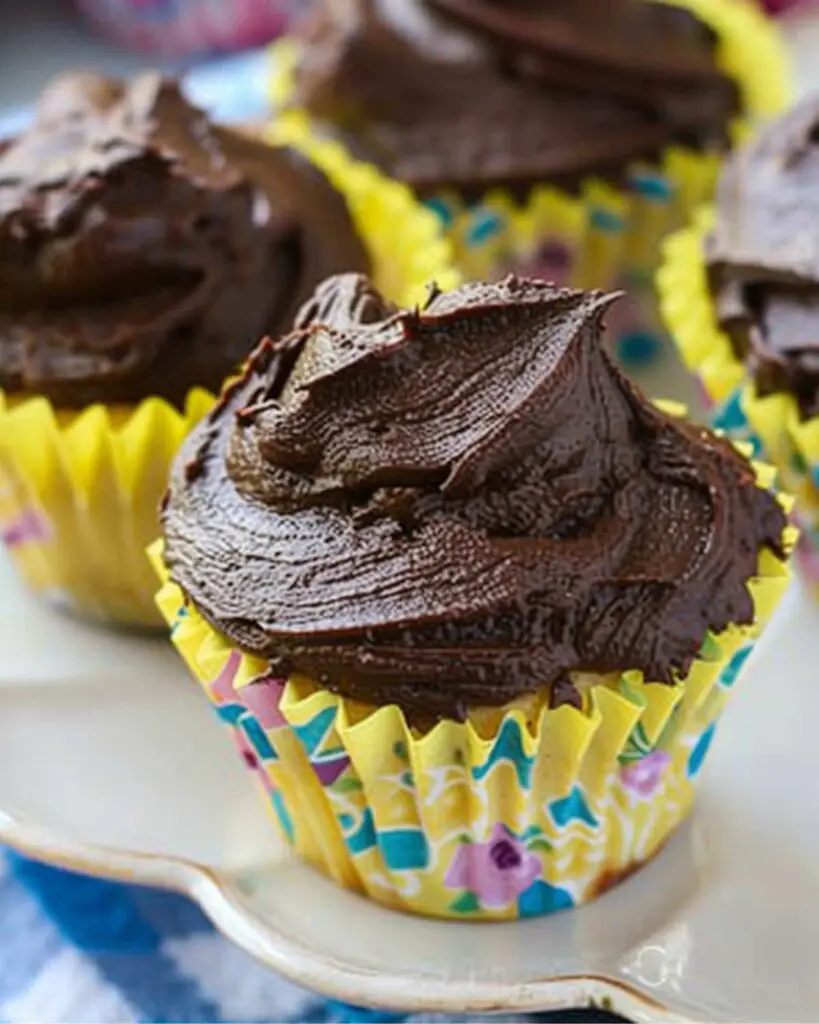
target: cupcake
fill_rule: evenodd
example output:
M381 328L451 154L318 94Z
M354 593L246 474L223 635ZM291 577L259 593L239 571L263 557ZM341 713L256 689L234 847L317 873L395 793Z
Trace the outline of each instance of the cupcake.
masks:
M658 242L697 203L710 196L716 170L744 119L778 111L787 100L787 76L778 38L761 13L743 0L688 0L677 5L636 0L502 4L492 0L356 0L343 4L321 0L298 36L276 47L274 100L308 117L316 129L342 139L356 157L405 182L437 212L455 240L457 257L468 277L500 276L512 269L564 285L627 288L629 298L612 311L610 329L622 358L634 362L658 352L660 334L653 289Z
M514 278L443 291L432 285L424 306L402 311L359 274L329 278L299 313L293 334L258 347L242 375L188 439L176 461L162 516L165 543L154 554L166 582L158 598L177 645L261 782L266 804L300 854L337 882L392 907L434 916L499 920L545 913L589 900L652 856L688 812L694 784L737 673L788 581L783 562L792 537L765 467L755 467L726 440L653 407L617 370L601 343L601 321L617 297Z
M283 32L292 18L306 6L306 0L180 0L77 0L77 6L90 23L117 44L143 52L166 55L198 55L237 50L263 45Z
M174 453L186 431L210 406L221 385L265 334L284 334L318 282L331 273L353 270L373 272L394 299L410 302L430 272L448 274L448 249L432 216L418 206L407 191L375 174L363 177L330 148L283 130L277 146L215 124L187 102L176 83L149 72L127 82L82 73L59 79L44 92L31 126L0 151L0 527L3 539L24 579L37 591L88 616L136 626L161 626L153 598L156 583L144 549L158 531L156 512Z
M819 181L819 94L813 94L778 119L727 164L718 189L715 209L703 211L694 225L669 241L658 282L665 316L686 362L698 377L719 425L751 440L778 468L785 486L796 495L796 511L802 530L797 561L819 597L819 341L819 261L812 235L819 227L819 205L816 198Z

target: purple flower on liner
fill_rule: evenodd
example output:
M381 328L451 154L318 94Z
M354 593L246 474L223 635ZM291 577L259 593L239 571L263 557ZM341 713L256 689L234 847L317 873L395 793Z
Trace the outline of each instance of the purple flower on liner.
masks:
M495 826L488 842L484 843L466 843L459 846L445 877L445 886L454 889L464 889L475 894L484 909L502 909L512 904L542 873L541 858L527 850L522 842L510 834L504 825L499 822Z
M28 542L47 540L51 537L52 533L48 520L39 513L33 509L27 509L18 516L0 529L0 538L7 547L13 548Z
M653 796L660 786L664 772L671 761L671 757L666 751L654 750L639 760L622 766L620 770L620 778L623 786L641 798L647 799Z
M311 764L322 786L330 786L337 781L350 765L351 761L350 757L343 751L328 757L312 759Z
M286 684L286 679L269 676L261 676L252 680L238 690L237 695L241 702L256 718L264 729L274 729L287 727L288 723L280 709L281 700Z

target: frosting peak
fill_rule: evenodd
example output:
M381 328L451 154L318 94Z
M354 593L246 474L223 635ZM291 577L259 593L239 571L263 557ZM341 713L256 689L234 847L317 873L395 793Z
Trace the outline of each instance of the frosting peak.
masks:
M234 438L228 466L241 465L241 490L251 490L249 468L260 456L265 462L256 484L267 500L298 505L386 488L435 486L443 500L475 495L488 479L530 446L532 427L524 414L545 381L554 373L577 336L595 322L614 298L600 293L545 293L510 278L499 288L473 284L448 295L432 294L424 311L395 311L362 279L353 275L328 281L319 289L317 319L307 331L285 388L278 397L264 398L242 414L243 427ZM534 326L546 316L552 325L554 344L544 347ZM455 389L450 370L457 359L460 379Z
M33 123L0 152L0 386L8 390L39 392L61 406L78 407L93 401L133 402L157 393L179 404L193 385L215 389L266 331L288 329L295 311L325 274L349 267L364 269L367 263L340 196L293 152L268 146L215 125L185 99L176 83L149 71L128 82L90 74L67 75L55 81L42 95Z
M591 173L617 176L634 160L655 157L671 143L725 148L728 124L739 104L735 87L716 65L714 37L706 26L680 7L643 0L513 0L351 0L343 4L324 0L308 22L296 73L296 102L345 133L359 153L424 193L452 185L468 193L500 184L517 189L544 181L572 188Z
M299 316L300 328L281 342L260 347L241 382L190 441L176 470L164 519L170 572L207 618L242 646L269 657L277 672L302 671L348 696L373 704L398 703L410 716L460 715L467 706L503 704L528 691L550 686L561 701L572 693L569 672L642 669L648 678L667 682L688 669L707 633L753 617L747 585L764 544L778 551L784 518L773 496L756 487L753 470L726 441L658 413L617 371L601 346L601 318L616 296L568 290L514 278L431 294L422 310L396 310L356 274L327 280Z

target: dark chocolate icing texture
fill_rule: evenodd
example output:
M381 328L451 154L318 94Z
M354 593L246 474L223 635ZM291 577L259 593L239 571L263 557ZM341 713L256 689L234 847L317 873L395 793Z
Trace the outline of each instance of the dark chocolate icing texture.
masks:
M784 390L796 396L803 416L819 415L819 92L802 100L794 109L765 128L751 143L735 154L726 166L718 189L716 223L708 244L709 275L720 325L729 334L737 355L745 361L762 395Z
M326 281L299 316L300 330L257 349L243 378L189 439L176 465L163 516L169 572L207 620L244 649L269 658L275 672L301 671L343 695L376 705L396 703L415 721L462 715L467 707L505 704L522 694L550 686L553 703L578 700L569 673L641 669L649 679L670 683L691 666L708 631L753 621L748 585L763 545L779 554L785 518L773 494L757 488L752 468L724 439L661 414L615 369L601 342L601 318L615 297L513 278L431 295L423 311L397 311L358 274Z
M737 88L716 64L716 41L710 30L685 9L642 0L352 0L324 0L302 30L303 48L296 70L296 102L345 133L356 151L424 194L452 186L469 195L499 184L519 191L542 181L572 189L591 174L618 177L633 160L655 158L674 142L704 149L728 147L728 125L739 106Z
M77 408L94 401L135 402L156 393L180 405L192 385L217 389L263 334L289 329L295 312L326 274L369 265L342 198L296 151L275 148L217 126L184 99L176 84L148 72L127 83L90 74L60 78L43 94L32 126L0 151L0 388L43 394L62 407Z

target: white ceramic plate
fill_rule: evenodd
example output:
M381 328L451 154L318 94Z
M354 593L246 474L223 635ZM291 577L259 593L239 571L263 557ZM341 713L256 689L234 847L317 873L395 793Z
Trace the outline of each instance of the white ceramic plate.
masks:
M819 980L815 968L819 939L819 818L817 811L819 684L814 658L819 658L819 612L795 589L744 674L706 769L701 799L692 819L655 862L589 907L544 919L494 926L426 921L388 911L335 888L281 848L229 743L172 650L162 642L108 634L42 609L20 593L7 565L0 561L0 840L50 862L95 874L179 889L198 902L227 937L295 981L349 1002L458 1013L607 1004L633 1020L816 1021L819 1017Z

